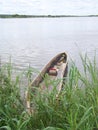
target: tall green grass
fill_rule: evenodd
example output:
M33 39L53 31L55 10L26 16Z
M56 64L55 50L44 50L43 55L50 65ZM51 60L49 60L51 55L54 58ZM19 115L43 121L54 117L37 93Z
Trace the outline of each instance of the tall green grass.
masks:
M0 130L14 130L12 129L19 130L98 130L98 67L96 61L96 56L92 62L86 55L85 57L81 56L82 63L83 65L83 70L85 71L78 70L77 66L73 63L69 70L68 75L65 80L65 83L63 87L61 92L59 94L58 98L56 97L57 93L56 86L57 85L59 81L50 82L46 75L45 82L46 80L46 85L48 88L48 84L50 84L54 87L53 91L49 92L47 88L44 93L38 89L40 88L35 88L36 93L34 92L33 94L32 88L29 87L29 91L31 99L30 98L32 108L34 112L30 114L26 111L24 103L22 101L20 94L20 83L21 77L16 75L16 79L12 80L12 71L13 71L12 67L10 63L1 67L0 70ZM27 70L25 74L28 80L28 85L30 85L32 73L33 73L33 69L29 67L28 72Z

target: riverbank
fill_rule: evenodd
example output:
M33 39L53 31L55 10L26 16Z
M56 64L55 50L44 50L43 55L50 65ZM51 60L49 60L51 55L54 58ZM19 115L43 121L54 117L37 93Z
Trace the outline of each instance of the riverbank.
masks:
M98 67L96 63L96 57L94 57L93 61L90 61L88 57L86 56L82 57L81 55L81 58L83 66L83 72L79 71L77 67L74 62L71 66L66 80L66 84L64 85L63 89L60 94L58 100L56 97L56 93L57 93L55 89L50 93L47 91L42 95L36 87L36 96L30 89L30 93L32 108L34 111L33 113L29 115L26 110L20 95L21 81L22 77L25 73L27 80L28 84L28 86L31 81L31 77L34 72L35 71L31 68L19 75L13 80L12 73L13 69L11 63L4 65L0 67L0 129L13 130L13 129L20 130L28 130L26 129L33 130L93 130L98 129Z

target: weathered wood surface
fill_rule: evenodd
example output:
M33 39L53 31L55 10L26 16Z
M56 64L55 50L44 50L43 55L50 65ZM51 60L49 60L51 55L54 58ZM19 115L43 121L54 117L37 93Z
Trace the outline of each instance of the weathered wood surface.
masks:
M45 74L49 71L49 68L53 67L56 63L57 65L58 60L60 62L59 60L63 60L61 59L64 58L64 62L67 63L67 54L65 53L61 53L59 54L52 59L44 68L39 75L35 78L31 84L31 86L33 86L38 87L40 83L41 83L44 78ZM65 70L64 71L65 73ZM63 74L63 76L64 76L64 75Z

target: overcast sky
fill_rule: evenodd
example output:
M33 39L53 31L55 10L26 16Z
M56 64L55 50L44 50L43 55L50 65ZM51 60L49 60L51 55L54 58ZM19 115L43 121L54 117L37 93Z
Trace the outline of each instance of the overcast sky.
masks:
M44 15L50 15L48 14L53 15L51 14L56 15L83 15L98 14L98 0L0 0L0 14L24 14L41 15L39 14Z

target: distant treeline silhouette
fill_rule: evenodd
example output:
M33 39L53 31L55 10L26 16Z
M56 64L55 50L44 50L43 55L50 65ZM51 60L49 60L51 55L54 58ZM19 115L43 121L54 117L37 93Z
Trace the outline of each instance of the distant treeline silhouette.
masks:
M12 14L13 15L7 14L0 14L0 18L42 18L43 17L47 18L51 18L54 17L52 18L61 17L98 17L98 15L26 15Z

